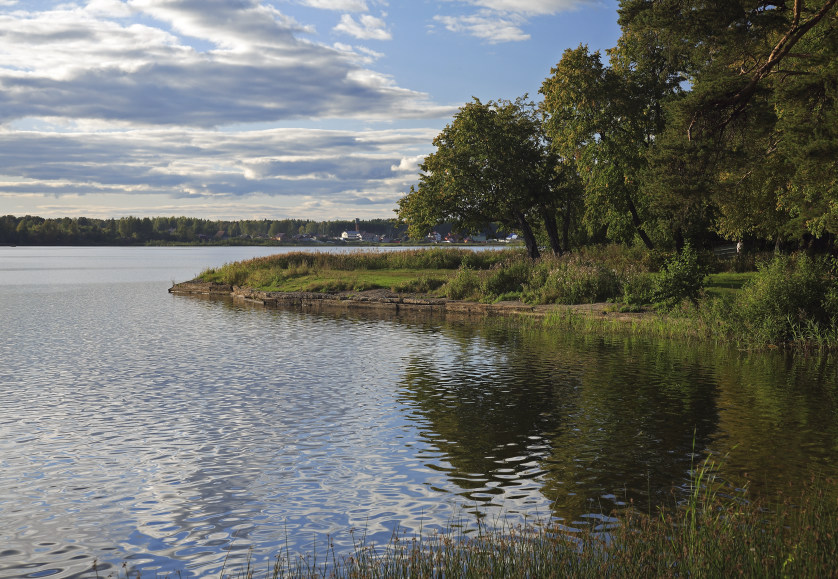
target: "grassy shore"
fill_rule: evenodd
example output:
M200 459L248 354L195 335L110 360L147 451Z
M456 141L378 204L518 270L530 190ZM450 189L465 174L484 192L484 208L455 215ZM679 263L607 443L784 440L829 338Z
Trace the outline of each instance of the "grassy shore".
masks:
M426 577L498 578L683 577L802 577L821 578L838 577L838 488L835 481L814 478L798 488L768 499L751 500L747 492L716 479L714 462L708 459L694 470L689 496L672 506L643 514L629 506L622 511L601 517L596 527L573 521L562 525L548 521L524 526L497 524L483 525L467 534L460 525L453 524L444 532L409 537L396 531L387 544L379 545L367 541L363 532L353 533L354 551L346 555L337 555L331 546L318 553L298 554L279 552L272 563L231 565L219 574L223 579L338 577L359 578Z
M838 267L834 259L802 255L748 255L725 261L687 249L680 254L666 254L619 246L588 247L561 257L547 256L532 262L522 250L475 251L452 248L415 249L396 252L362 251L347 253L295 252L228 264L204 271L199 277L204 280L268 291L344 293L380 289L400 294L480 302L518 301L530 304L609 304L599 311L643 313L632 317L607 316L597 319L559 310L546 323L570 325L578 328L721 340L746 348L783 347L822 349L838 347Z
M628 511L604 525L579 531L549 524L483 530L469 537L456 530L423 538L393 537L388 545L367 545L360 540L351 556L340 557L325 555L320 561L310 557L279 557L272 568L263 571L265 577L463 577L467 578L598 577L761 577L802 577L825 578L838 576L838 513L833 495L827 494L822 487L833 482L811 484L803 494L767 502L749 502L742 495L724 495L711 483L698 485L687 503L649 515ZM243 569L237 576L251 578L259 575L257 568Z

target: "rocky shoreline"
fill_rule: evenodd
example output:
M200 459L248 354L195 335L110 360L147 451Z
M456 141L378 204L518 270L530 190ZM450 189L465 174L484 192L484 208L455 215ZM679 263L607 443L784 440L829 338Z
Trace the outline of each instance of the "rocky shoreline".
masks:
M639 318L644 313L625 313L614 311L612 304L599 303L575 305L532 305L517 301L509 301L493 303L482 303L410 294L401 294L382 289L353 292L325 293L303 292L272 292L256 290L251 288L198 280L192 280L172 285L168 292L177 295L196 295L231 299L261 305L268 308L292 308L306 311L363 310L388 311L395 313L408 312L423 312L462 316L527 316L542 317L562 311L628 321Z

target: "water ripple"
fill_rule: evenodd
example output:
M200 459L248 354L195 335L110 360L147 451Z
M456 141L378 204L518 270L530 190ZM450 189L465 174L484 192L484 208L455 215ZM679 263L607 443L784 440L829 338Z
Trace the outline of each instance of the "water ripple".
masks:
M680 352L660 351L650 345L529 335L500 325L471 326L430 319L380 320L271 311L231 303L168 296L160 283L55 285L46 295L35 286L0 286L0 315L5 327L0 350L0 576L89 577L95 560L101 577L127 566L148 574L185 570L197 576L216 575L225 563L243 564L252 545L254 561L266 566L282 548L306 552L330 542L340 551L350 550L360 534L383 543L397 530L416 534L476 515L523 517L554 515L580 521L600 506L645 499L683 483L694 438L707 448L732 435L772 432L791 422L799 425L796 446L796 462L833 460L829 441L835 439L834 405L749 384L738 360L718 369ZM793 416L777 412L789 398L797 402ZM794 382L811 383L810 374L798 370ZM734 455L734 464L754 465Z

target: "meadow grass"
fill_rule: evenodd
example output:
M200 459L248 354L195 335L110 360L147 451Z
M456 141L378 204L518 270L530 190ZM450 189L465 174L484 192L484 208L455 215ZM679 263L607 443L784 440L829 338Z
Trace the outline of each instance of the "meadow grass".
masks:
M446 248L415 249L395 252L357 251L346 253L293 252L228 264L202 272L201 280L268 291L332 293L384 289L396 292L489 303L514 299L529 304L586 304L610 301L612 311L645 313L637 318L607 316L600 320L559 311L545 321L549 325L564 324L578 329L638 333L661 337L713 338L751 349L776 346L804 349L838 348L838 262L822 257L769 255L727 262L685 248L681 255L645 252L637 248L610 245L587 247L562 256L547 255L531 261L521 249L476 252L468 249ZM757 271L739 271L747 260Z

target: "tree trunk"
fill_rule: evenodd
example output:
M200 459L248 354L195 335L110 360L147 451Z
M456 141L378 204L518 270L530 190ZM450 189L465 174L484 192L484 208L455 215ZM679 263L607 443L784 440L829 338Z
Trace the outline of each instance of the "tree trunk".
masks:
M571 217L570 202L568 202L563 213L563 245L566 251L570 251L569 234L570 227L571 223Z
M632 217L632 221L639 236L649 250L655 249L654 245L644 230L636 208L630 195L626 193L626 196L628 207Z
M681 253L685 245L685 241L683 235L681 227L676 228L674 238L676 251L679 255Z
M519 211L516 214L517 220L526 245L528 256L534 260L541 256L540 255L535 237L533 232L523 213Z
M558 256L562 255L562 248L559 239L558 231L555 217L555 213L549 206L542 206L541 209L542 217L552 250L554 255Z

